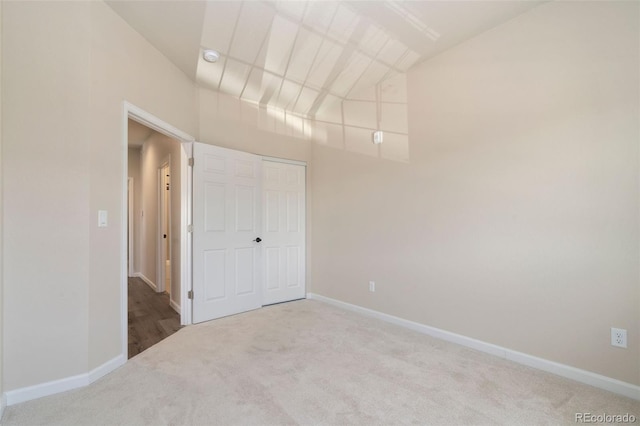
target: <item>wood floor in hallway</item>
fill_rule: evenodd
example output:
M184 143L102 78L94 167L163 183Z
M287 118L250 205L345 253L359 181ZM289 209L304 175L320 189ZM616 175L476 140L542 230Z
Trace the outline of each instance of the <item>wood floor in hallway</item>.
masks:
M165 293L155 293L141 278L128 278L128 358L131 358L174 333L181 328L179 314L172 309L169 304L169 295Z

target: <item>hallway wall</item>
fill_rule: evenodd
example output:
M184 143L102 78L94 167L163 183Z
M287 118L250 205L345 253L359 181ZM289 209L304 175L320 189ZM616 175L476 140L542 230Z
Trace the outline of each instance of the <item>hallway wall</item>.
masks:
M140 272L141 259L140 240L141 216L142 179L141 170L141 148L128 148L128 176L134 179L133 228L133 256L134 260L133 265L133 272Z
M138 213L140 220L140 267L139 272L156 285L158 285L157 266L158 255L157 250L157 237L160 232L160 225L158 221L158 169L167 157L170 158L171 170L171 256L172 260L171 277L171 299L179 308L180 302L181 266L179 261L181 248L180 234L181 214L180 172L181 168L180 161L181 144L177 141L153 131L152 136L146 140L141 150L140 164L141 184L140 209Z

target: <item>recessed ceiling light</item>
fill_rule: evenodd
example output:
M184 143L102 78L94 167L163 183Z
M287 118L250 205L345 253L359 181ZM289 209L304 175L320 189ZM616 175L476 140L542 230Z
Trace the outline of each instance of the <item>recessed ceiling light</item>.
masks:
M205 50L203 53L203 59L208 62L213 63L217 62L220 56L219 52L218 52L214 50Z

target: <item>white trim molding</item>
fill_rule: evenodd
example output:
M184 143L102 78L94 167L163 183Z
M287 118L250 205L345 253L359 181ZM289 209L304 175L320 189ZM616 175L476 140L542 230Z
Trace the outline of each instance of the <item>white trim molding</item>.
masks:
M173 310L179 314L181 314L181 308L171 297L170 300L170 306Z
M139 272L135 272L137 273L134 273L134 277L138 277L139 278L143 281L155 292L159 291L157 285L143 274Z
M276 157L265 156L261 156L262 160L281 163L296 165L307 167L307 163L304 161L280 158Z
M120 355L91 370L88 374L88 384L92 383L103 377L126 363L127 357Z
M124 107L125 117L133 120L143 125L168 136L185 142L194 141L194 137L180 130L138 107L124 100Z
M6 405L13 405L35 399L78 388L85 387L118 368L126 362L127 358L122 355L118 356L108 361L100 366L86 373L27 387L22 388L6 392Z
M189 291L192 290L191 268L192 262L192 234L189 230L192 223L192 214L191 210L192 202L192 168L189 164L189 159L193 158L193 142L183 142L180 153L181 175L181 226L180 247L181 251L180 256L181 274L180 297L181 303L179 307L180 309L181 325L188 325L192 324L192 301L188 297Z
M524 365L618 394L640 401L640 386L625 382L595 373L520 352L468 337L394 316L313 293L307 293L307 298L320 301L334 306L371 317L440 339L464 346Z

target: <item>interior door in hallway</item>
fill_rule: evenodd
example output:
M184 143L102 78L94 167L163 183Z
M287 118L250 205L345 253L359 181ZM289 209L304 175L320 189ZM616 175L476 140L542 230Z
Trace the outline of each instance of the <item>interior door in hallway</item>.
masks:
M197 323L262 307L262 254L260 245L261 217L261 189L262 159L256 155L194 142L193 194L193 322Z
M158 290L167 292L171 296L172 289L171 286L171 243L172 239L171 230L171 188L170 177L171 172L170 161L168 158L159 169L159 186L158 190L159 196L158 203L159 223L161 228L158 237L158 248L157 252L158 256L157 264Z
M305 278L305 227L305 183L306 167L303 165L264 160L263 165L263 232L264 268L263 291L263 305L283 302L306 297Z

